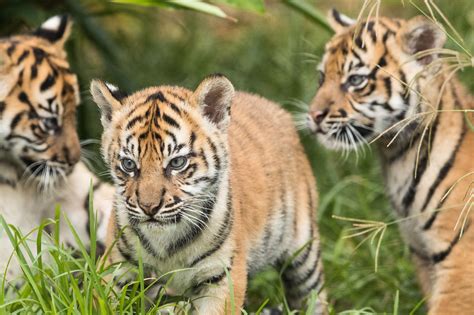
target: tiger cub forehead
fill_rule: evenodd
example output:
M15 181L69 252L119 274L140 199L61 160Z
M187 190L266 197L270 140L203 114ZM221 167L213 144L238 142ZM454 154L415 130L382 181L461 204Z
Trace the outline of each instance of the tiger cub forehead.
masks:
M196 140L200 134L206 134L208 130L206 122L202 118L191 91L184 88L171 86L161 86L148 88L123 97L120 91L114 86L107 84L109 89L116 98L121 100L122 108L113 114L109 133L109 137L117 139L117 149L120 153L143 157L154 157L154 159L163 160L170 156L188 154L193 150L192 146L196 145Z
M331 60L344 60L350 54L354 54L355 48L359 56L366 55L367 59L366 61L370 63L376 63L378 60L370 60L370 57L375 54L382 54L386 48L387 42L392 35L395 35L405 21L403 20L384 17L380 17L377 19L373 18L359 23L354 22L346 27L337 29L335 35L325 44L325 55L319 67L321 69L323 65L329 62L328 57L331 56ZM340 66L343 64L335 62Z
M161 86L149 87L129 95L125 94L112 84L106 83L107 86L114 96L118 99L120 99L125 109L133 109L140 106L149 107L157 105L164 110L168 107L178 106L182 108L185 104L183 102L192 106L191 102L192 91L182 87L176 86Z
M132 131L141 128L174 129L182 129L179 123L183 120L189 120L192 113L197 110L192 98L192 92L184 88L172 86L164 86L150 87L132 94L127 95L111 84L107 83L107 86L115 98L120 100L121 108L112 115L112 127L120 129L122 131Z

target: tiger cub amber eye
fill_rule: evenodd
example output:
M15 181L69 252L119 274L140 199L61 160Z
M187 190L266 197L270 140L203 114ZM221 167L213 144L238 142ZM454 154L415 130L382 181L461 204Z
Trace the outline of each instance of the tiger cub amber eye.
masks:
M172 159L169 164L170 168L174 170L179 170L183 168L186 164L187 162L187 158L183 156L179 157L177 157Z
M136 169L136 164L133 160L126 158L125 158L121 160L122 168L127 172L134 172Z

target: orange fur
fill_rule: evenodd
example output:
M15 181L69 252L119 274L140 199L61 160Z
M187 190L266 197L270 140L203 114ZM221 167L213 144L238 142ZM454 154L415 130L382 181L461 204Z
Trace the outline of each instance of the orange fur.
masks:
M306 258L301 258L301 265L291 264L286 274L290 285L294 275L301 276L300 284L288 292L293 307L302 307L310 288L322 289L322 271L314 216L317 200L314 179L290 116L277 105L257 96L238 92L233 98L233 87L224 77L216 76L204 80L195 92L176 87L159 87L149 88L124 98L114 97L117 92L116 88L97 82L92 83L92 94L104 113L103 154L112 171L118 191L116 215L111 221L109 245L117 238L117 229L122 229L127 222L133 228L126 228L115 247L112 261L135 260L138 250L133 240L138 236L144 256L144 262L163 273L182 268L196 267L195 272L176 274L171 284L171 289L181 295L190 286L198 284L196 292L191 290L191 298L197 298L194 305L198 314L231 314L227 276L215 279L216 273L223 276L222 267L229 268L234 290L235 310L239 313L244 301L248 275L269 264L282 264L295 252L309 242ZM193 241L171 254L164 249L180 238L179 222L169 226L164 224L146 225L120 218L128 211L128 217L135 212L151 214L154 206L161 207L156 214L148 217L159 220L161 212L166 210L166 202L181 199L184 204L175 216L185 216L187 195L182 191L197 188L203 175L212 178L215 169L220 169L217 195L227 195L228 200L221 209L220 196L216 200L210 218L198 217L209 222L196 237L192 229L186 229ZM171 157L167 153L167 143L172 143L171 152L182 143L189 148L189 167L174 173L167 172ZM133 149L139 153L127 154L127 158L133 159L138 167L132 173L124 174L119 157ZM209 184L201 194L206 195L216 187ZM192 165L197 165L195 175L187 176ZM203 253L214 248L214 252L202 258ZM195 207L201 211L208 211L202 204ZM219 239L229 228L228 237ZM192 178L195 184L183 185ZM215 244L218 239L222 242L215 248ZM167 240L167 234L176 236ZM164 207L159 195L163 196ZM201 213L193 212L196 217Z
M472 113L468 115L460 111L474 109L473 97L468 95L456 79L448 80L445 66L440 63L436 54L420 57L417 53L442 47L446 38L441 29L424 18L417 17L407 21L387 18L363 22L358 33L355 24L341 25L340 21L349 21L333 10L330 17L333 24L338 24L336 35L328 42L320 69L326 76L312 102L310 113L310 127L326 145L332 148L354 149L380 135L378 142L386 177L386 186L392 203L399 217L403 219L400 225L402 235L412 250L423 290L428 298L429 314L464 314L474 309L474 229L470 227L474 212L466 212L472 205L473 188L472 183L474 168L472 161L474 154L474 134L467 126L466 119L474 119ZM460 225L455 228L464 206L466 223L462 236ZM467 176L450 191L451 187L466 174ZM449 195L442 199L449 190Z

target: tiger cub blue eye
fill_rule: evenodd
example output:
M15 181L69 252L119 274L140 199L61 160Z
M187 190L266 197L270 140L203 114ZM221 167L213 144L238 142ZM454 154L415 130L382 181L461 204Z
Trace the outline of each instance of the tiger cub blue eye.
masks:
M187 163L187 158L183 156L179 157L177 157L172 159L169 163L169 167L174 170L179 170L183 168Z
M351 75L348 79L348 83L353 86L358 86L364 82L367 78L367 76L363 75Z
M136 168L136 164L133 160L126 158L125 158L121 160L121 164L123 169L127 172L131 172L130 173L135 171L137 167Z

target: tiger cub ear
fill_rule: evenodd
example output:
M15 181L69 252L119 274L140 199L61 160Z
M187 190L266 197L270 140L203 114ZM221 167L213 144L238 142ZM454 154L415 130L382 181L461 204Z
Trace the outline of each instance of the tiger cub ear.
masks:
M52 17L47 20L38 28L33 32L33 35L41 38L45 39L59 48L62 49L71 32L72 24L73 24L71 18L67 15L57 15Z
M211 122L221 128L227 128L230 121L230 109L235 92L233 85L226 77L220 74L214 74L204 79L199 85L193 94L194 98L205 117Z
M354 25L356 21L349 17L343 14L342 14L335 9L334 8L329 11L327 15L328 21L332 29L337 33L341 33L345 31L349 28Z
M442 48L446 41L446 35L441 26L432 22L423 16L417 16L405 22L405 23L399 31L397 35L397 39L405 52L411 55L413 55L426 50ZM436 56L436 54L430 54L430 55L419 58L418 61L423 64L429 64Z
M94 102L97 104L101 111L101 121L104 128L108 127L112 119L113 112L119 110L122 106L121 101L127 96L122 92L115 86L109 83L104 82L99 80L93 80L91 83L90 89Z

